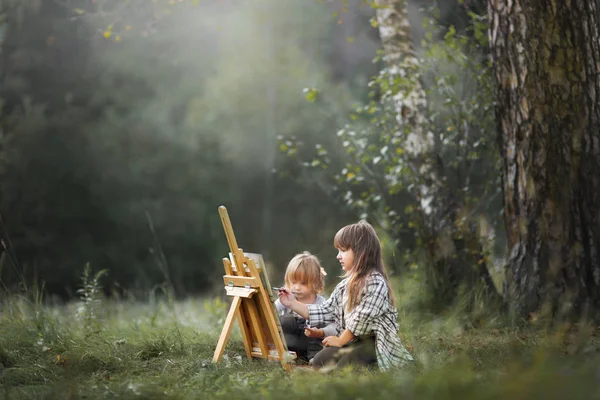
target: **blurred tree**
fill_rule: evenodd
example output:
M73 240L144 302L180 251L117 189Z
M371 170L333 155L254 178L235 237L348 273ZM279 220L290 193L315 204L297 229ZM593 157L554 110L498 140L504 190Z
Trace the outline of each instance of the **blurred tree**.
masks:
M284 161L264 156L277 147L274 135L321 136L324 130L332 130L352 97L343 81L331 86L340 99L318 114L303 100L302 87L328 82L327 52L314 52L330 33L319 5L289 1L238 2L235 6L219 1L196 5L192 2L138 2L135 8L124 7L123 1L40 1L38 7L9 14L1 62L4 134L0 146L0 210L22 266L38 276L52 293L68 294L77 287L82 268L89 261L94 269L109 268L109 279L125 288L146 290L162 282L173 286L178 294L211 290L222 274L220 258L226 255L227 246L216 209L221 204L228 206L239 241L245 250L264 253L274 279L281 279L286 262L298 251L311 250L333 265L332 235L348 216L322 190L295 173L290 180L281 180L272 172ZM137 29L156 12L161 13L149 32ZM119 23L107 25L106 15L117 17ZM264 183L273 177L271 194ZM265 228L265 213L270 219L271 230Z
M0 96L3 100L1 113L3 133L0 146L1 179L0 208L4 218L6 232L11 239L22 265L29 273L28 280L34 274L59 287L61 280L75 282L87 257L90 246L104 242L110 223L90 192L87 183L94 178L94 168L88 161L89 157L87 138L77 132L89 119L90 112L86 109L85 98L91 86L82 84L90 56L89 48L78 40L76 34L86 27L76 22L69 24L64 8L53 2L31 2L7 4L5 11L6 25L0 58Z
M417 234L425 245L427 257L427 270L430 276L430 289L440 303L454 303L458 294L459 284L467 282L470 287L478 282L482 283L487 296L496 300L497 292L484 260L483 247L479 241L476 218L465 218L462 214L466 208L464 197L456 195L446 174L444 162L438 154L441 143L431 130L427 98L421 82L420 63L415 53L406 0L376 0L375 4L377 12L377 23L383 46L383 58L387 66L388 78L390 82L406 80L408 84L400 90L394 91L386 98L394 109L398 127L391 140L392 148L401 149L404 153L403 161L389 167L387 187L392 188L397 185L405 167L412 171L412 183L408 188L418 202L415 211L421 220L417 227Z
M600 191L600 103L598 99L600 84L598 69L600 55L596 3L592 0L545 3L530 1L488 1L490 24L490 45L493 58L498 96L497 110L502 160L505 220L507 231L509 256L505 282L505 295L517 317L542 310L546 315L578 317L582 314L597 314L600 306L600 202L598 198Z

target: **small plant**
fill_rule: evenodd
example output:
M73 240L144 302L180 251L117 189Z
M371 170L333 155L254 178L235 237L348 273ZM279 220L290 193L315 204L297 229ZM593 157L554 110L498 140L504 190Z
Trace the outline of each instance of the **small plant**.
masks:
M82 277L82 287L76 291L80 296L81 304L77 311L78 317L82 319L84 323L83 327L87 335L97 332L99 329L99 324L97 310L102 298L102 288L99 282L101 277L107 273L106 269L101 270L92 277L92 270L89 263L86 263Z

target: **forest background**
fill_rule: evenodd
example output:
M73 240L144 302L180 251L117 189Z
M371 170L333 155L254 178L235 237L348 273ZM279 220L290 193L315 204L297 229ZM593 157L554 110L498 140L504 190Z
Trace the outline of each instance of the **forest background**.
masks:
M367 116L357 121L357 110L369 105L369 81L378 74L382 61L375 61L381 45L378 29L371 24L376 10L362 2L197 2L154 3L143 7L132 2L104 4L104 11L86 11L84 2L29 2L7 8L2 36L3 112L4 127L1 150L1 200L3 238L18 263L18 268L3 267L3 282L12 288L22 280L44 282L48 293L63 298L73 297L86 263L95 270L108 269L104 287L142 293L165 282L165 274L157 263L159 245L176 295L208 293L220 282L221 258L227 254L227 245L217 212L219 204L228 207L240 245L246 250L264 254L273 282L281 281L287 261L296 253L306 249L318 255L333 277L339 273L332 242L336 230L363 217L377 225L384 240L390 241L386 260L391 273L416 268L409 254L417 249L405 210L412 205L409 199L396 198L388 210L372 210L354 205L373 182L355 190L357 199L346 197L354 173L346 168L348 144L337 133L350 123L368 125ZM438 13L441 26L462 30L471 25L472 5L445 3ZM431 2L410 4L417 43L446 33L423 29ZM452 84L474 94L477 76L437 59L435 75L459 74ZM498 169L491 160L490 181L474 181L475 185L493 185L489 222L497 226L501 203ZM332 164L320 171L309 169L320 148L327 151ZM302 141L300 152L290 158L292 142ZM502 229L497 229L498 248L502 249ZM388 217L395 213L403 216L400 224ZM488 140L493 147L494 133L490 128ZM306 99L319 90L315 103ZM493 111L488 108L487 119L493 122Z
M194 397L200 390L230 397L266 370L273 375L264 384L264 394L283 390L308 391L301 381L278 383L273 367L240 361L234 347L223 370L206 364L227 307L222 285L222 258L229 252L216 207L227 206L241 248L264 255L271 282L282 282L287 260L306 249L322 259L330 291L340 273L332 238L339 227L365 218L377 228L383 245L386 265L399 299L402 336L419 361L415 382L374 375L356 393L382 384L396 394L461 396L497 376L514 378L522 366L506 369L513 356L524 356L523 365L545 367L544 361L558 355L589 355L596 352L594 323L571 325L587 311L597 309L596 291L564 311L556 301L544 309L543 300L555 294L543 284L533 289L506 280L520 272L512 226L506 220L507 187L502 179L507 155L501 139L506 132L498 73L500 46L492 42L489 2L476 0L351 1L239 0L6 0L0 3L0 188L1 244L0 274L4 335L0 345L0 380L7 395L122 396ZM591 368L571 379L571 367L524 377L512 390L518 393L529 384L547 394L547 383L565 375L564 392L589 394ZM132 383L131 370L159 375L162 367L163 382ZM435 375L429 368L442 367L448 373L459 365L464 376ZM545 280L578 293L563 275ZM176 374L183 369L195 372L179 381ZM66 368L65 359L81 368L75 373ZM385 14L385 3L395 7L397 14ZM106 377L121 375L118 384ZM489 367L489 376L476 372Z

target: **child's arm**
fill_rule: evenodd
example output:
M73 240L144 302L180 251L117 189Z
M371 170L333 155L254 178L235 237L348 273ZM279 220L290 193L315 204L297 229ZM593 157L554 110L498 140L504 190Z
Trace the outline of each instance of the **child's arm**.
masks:
M341 303L341 291L340 291L344 281L342 281L333 291L329 299L322 303L318 304L312 304L308 305L297 301L293 295L286 289L281 289L279 292L279 298L282 304L286 306L304 318L310 321L313 326L330 323L334 321L334 311L339 308Z
M308 319L309 314L307 305L296 300L295 296L291 295L288 289L284 288L280 288L279 293L279 299L282 304L298 314L303 318Z
M327 347L342 347L351 341L355 336L350 330L346 329L340 336L331 336L327 337L323 340L323 344Z
M308 337L322 338L326 336L323 329L316 328L312 328L308 327L310 328L305 328L304 334Z
M337 328L337 324L334 322L332 322L321 328L314 328L310 327L305 329L305 335L308 337L324 338L332 336L337 336L338 332Z
M323 337L333 336L337 336L337 332L338 332L337 328L337 324L334 322L332 322L322 328L324 336Z

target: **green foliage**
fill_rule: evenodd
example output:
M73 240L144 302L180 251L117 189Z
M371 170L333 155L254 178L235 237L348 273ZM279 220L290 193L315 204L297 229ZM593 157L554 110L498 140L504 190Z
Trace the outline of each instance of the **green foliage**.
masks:
M384 229L391 239L394 258L392 264L401 270L421 269L429 275L430 290L441 299L447 299L443 291L449 279L431 267L430 247L441 247L434 257L444 257L441 253L455 254L451 257L462 259L462 253L474 253L468 255L476 265L479 248L468 243L472 233L484 244L483 255L479 260L493 267L493 257L503 250L503 229L500 218L502 207L495 120L493 109L494 94L491 66L485 56L487 49L487 22L485 17L469 12L470 24L464 32L457 32L453 25L444 31L429 13L424 20L427 31L421 44L418 63L404 62L395 66L398 72L386 67L369 82L370 101L355 107L347 123L336 133L345 152L344 165L339 169L332 162L333 147L324 143L316 145L282 137L280 149L289 155L299 158L316 179L326 179L335 173L334 181L329 181L337 198L362 218L368 218ZM415 194L418 187L430 185L428 175L420 169L407 148L413 124L402 109L402 121L398 122L395 98L409 99L418 97L419 83L425 88L427 102L426 119L419 129L433 134L435 149L428 162L436 168L438 189L448 204L434 204L435 213L425 222L421 201ZM428 242L429 223L438 230L453 232L447 244ZM452 208L453 220L446 221L443 213ZM327 93L321 90L321 103L326 101ZM476 270L478 265L465 266Z

